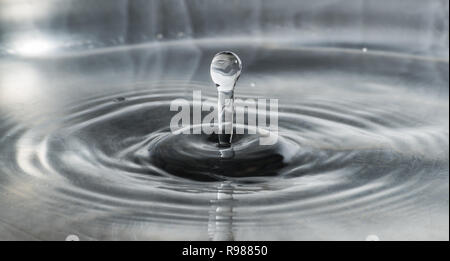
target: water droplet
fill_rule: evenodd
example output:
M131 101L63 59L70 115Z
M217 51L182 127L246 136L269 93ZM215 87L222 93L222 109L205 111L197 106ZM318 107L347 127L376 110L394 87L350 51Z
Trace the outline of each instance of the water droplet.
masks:
M362 48L363 53L364 52L367 52L369 50L366 48Z
M212 61L210 70L211 74L211 78L216 85L219 91L232 91L240 75L242 68L241 61L237 55L231 52L225 51L227 52L221 52L215 55Z
M252 87L256 87L256 85L253 81L252 83L250 83L251 88Z
M237 55L228 51L222 52L215 55L211 63L210 71L211 77L217 88L218 94L218 135L219 145L225 147L229 147L231 143L233 131L234 99L234 88L236 83L239 78L242 69L242 65L241 61Z

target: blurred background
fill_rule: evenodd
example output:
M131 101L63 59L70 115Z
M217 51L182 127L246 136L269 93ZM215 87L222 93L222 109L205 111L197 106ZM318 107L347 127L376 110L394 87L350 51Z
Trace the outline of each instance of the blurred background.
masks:
M270 37L278 41L294 41L301 45L358 48L366 48L438 57L448 57L449 48L448 21L449 2L445 0L433 0L429 1L413 0L380 1L376 0L323 0L319 1L299 0L285 0L276 2L268 0L212 0L120 0L116 1L100 0L96 1L82 0L43 0L37 1L15 0L0 0L0 55L30 56L53 55L92 49L169 40L232 37L241 36L256 38Z

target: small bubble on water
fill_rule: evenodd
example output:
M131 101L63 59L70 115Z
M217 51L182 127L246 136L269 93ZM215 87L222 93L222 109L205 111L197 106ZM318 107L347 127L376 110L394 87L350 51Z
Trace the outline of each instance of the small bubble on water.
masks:
M124 97L118 97L116 98L115 98L111 101L118 103L118 102L122 102L126 100L126 98Z
M70 234L72 235L68 235L65 240L66 241L80 241L80 238L76 235Z
M250 85L252 87L256 87L256 84L253 82L251 82Z
M369 50L366 48L362 48L362 52L367 52Z
M380 238L376 235L369 235L366 237L366 241L380 241Z

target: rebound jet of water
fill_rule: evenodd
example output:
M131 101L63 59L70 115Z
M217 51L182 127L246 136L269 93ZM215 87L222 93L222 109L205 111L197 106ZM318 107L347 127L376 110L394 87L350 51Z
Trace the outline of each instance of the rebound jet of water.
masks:
M228 51L224 51L215 55L211 63L210 71L211 77L217 88L218 94L218 134L219 146L228 147L231 145L233 130L234 100L234 88L242 70L242 65L241 61L237 55Z

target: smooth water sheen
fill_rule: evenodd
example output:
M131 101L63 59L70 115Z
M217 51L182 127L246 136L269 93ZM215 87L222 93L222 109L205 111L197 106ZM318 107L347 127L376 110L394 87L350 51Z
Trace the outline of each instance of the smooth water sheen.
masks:
M449 153L448 61L366 49L300 48L287 45L259 44L247 40L242 42L206 41L135 46L40 58L8 58L1 62L0 119L0 233L3 239L44 239L63 240L69 235L77 235L81 240L102 239L185 239L242 240L337 239L364 240L371 235L382 240L411 239L448 239ZM177 98L192 99L192 90L201 90L205 101L214 104L218 96L209 79L209 65L214 54L223 49L234 50L244 62L244 71L234 94L237 98L279 98L279 125L278 142L270 146L259 146L258 135L234 135L232 148L217 147L217 138L206 135L173 135L168 125L175 112L169 110L170 102Z

